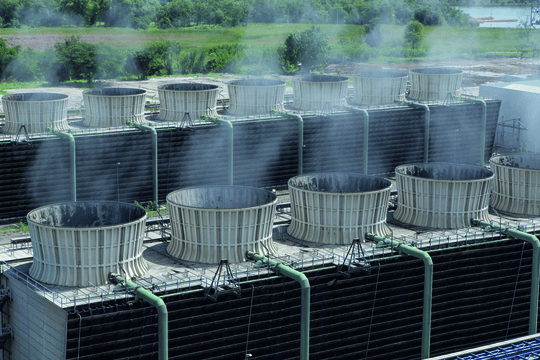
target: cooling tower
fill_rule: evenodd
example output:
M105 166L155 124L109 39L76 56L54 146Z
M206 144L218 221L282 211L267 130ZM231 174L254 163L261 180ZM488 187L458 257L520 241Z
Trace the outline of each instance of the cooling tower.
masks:
M293 91L294 95L293 108L301 110L321 110L324 108L330 109L335 107L348 105L346 99L349 80L345 77L340 76L320 75L311 75L299 78L293 80Z
M354 103L362 105L379 105L390 104L399 101L405 101L405 95L408 75L403 72L370 70L358 73L353 76L354 84Z
M4 132L10 134L16 134L23 124L28 132L45 132L49 126L53 130L59 131L68 129L67 115L68 103L68 95L52 93L22 93L20 94L7 95L2 97L3 108L5 116L5 121Z
M377 177L350 173L318 173L297 176L290 179L288 183L291 205L291 224L288 229L288 234L299 239L316 243L346 245L351 244L352 240L358 238L363 240L366 233L373 233L384 237L388 231L385 225L388 203L390 195L391 184L389 180Z
M283 107L285 87L285 82L280 80L264 79L244 79L231 81L227 83L229 98L229 106L227 113L231 115L249 115L269 113L271 110L284 111Z
M177 84L170 84L159 86L158 91L160 106L160 110L158 119L164 121L180 121L184 118L185 113L189 113L191 119L200 119L202 115L217 117L217 98L219 90L218 85L194 83L181 83Z
M442 100L446 99L449 93L453 96L460 96L461 92L463 73L463 71L457 69L443 68L419 68L410 70L410 83L411 87L408 97L413 100L427 101L434 100Z
M170 215L172 230L172 238L166 252L175 257L187 261L206 263L219 263L223 258L233 262L243 262L246 251L254 251L261 254L274 253L275 249L272 240L272 229L277 201L277 197L274 193L256 188L240 186L202 186L178 190L168 194L167 199Z
M404 223L425 227L447 229L470 227L470 219L488 220L489 199L494 175L490 170L482 167L457 164L430 163L428 164L414 164L398 166L395 170L398 195L398 207L394 214L395 219Z
M90 127L101 127L124 126L128 120L135 123L141 123L144 119L144 112L146 97L146 91L141 89L125 88L106 88L102 89L91 89L83 91L83 97L85 108L85 117L83 121L84 125Z
M126 274L128 278L142 276L148 269L146 262L142 257L142 245L147 215L144 209L136 205L113 202L70 202L45 206L31 211L27 216L34 255L34 261L29 271L30 276L39 281L50 284L65 286L105 285L109 272Z
M511 213L536 216L540 215L540 155L536 154L514 154L510 155L505 155L495 156L490 159L490 165L495 177L491 201L492 207L500 211Z

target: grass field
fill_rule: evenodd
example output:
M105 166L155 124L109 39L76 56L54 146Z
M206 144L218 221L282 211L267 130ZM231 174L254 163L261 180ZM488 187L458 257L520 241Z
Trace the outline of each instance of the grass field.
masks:
M284 39L289 33L302 31L311 28L311 24L250 24L247 26L227 29L221 28L210 29L198 28L183 28L164 30L155 29L143 30L116 28L93 27L89 28L50 28L28 29L0 29L0 35L32 35L89 36L114 46L128 47L141 46L163 39L177 40L183 47L200 47L205 48L230 43L240 43L248 46L259 47L276 47L283 43ZM526 43L526 38L524 29L498 28L450 27L443 26L439 27L425 27L426 42L429 47L429 51L425 59L443 58L451 56L468 57L495 53L520 52L524 49L531 48ZM402 44L405 26L391 25L381 25L383 40L379 49L378 55L383 56ZM328 36L331 44L337 45L340 39L362 31L355 31L355 26L347 25L319 25ZM531 41L537 41L538 36L534 31L531 36ZM375 57L371 61L378 61Z

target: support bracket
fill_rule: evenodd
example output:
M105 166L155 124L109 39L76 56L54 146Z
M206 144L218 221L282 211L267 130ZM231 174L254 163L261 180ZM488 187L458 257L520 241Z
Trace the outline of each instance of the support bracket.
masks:
M337 268L337 272L345 277L350 278L350 270L353 265L358 268L367 272L367 273L371 273L371 268L369 262L366 258L362 247L360 239L353 239L351 244L345 257L342 264ZM346 265L347 271L342 270Z
M227 259L221 260L219 265L213 278L210 286L205 292L204 296L212 300L213 301L217 301L219 295L222 295L231 293L239 297L241 296L241 288L237 280L233 276L230 266ZM222 283L220 285L220 280L222 276L222 272L224 272L223 276L224 278Z

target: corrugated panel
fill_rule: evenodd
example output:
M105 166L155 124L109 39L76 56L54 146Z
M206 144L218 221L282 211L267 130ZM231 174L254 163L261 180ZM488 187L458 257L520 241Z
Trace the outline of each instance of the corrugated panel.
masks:
M233 122L234 138L234 184L247 186L264 187L278 186L287 184L288 179L298 174L298 121L293 119L282 118L269 121Z
M311 316L310 359L413 359L420 358L424 267L421 260L405 256L373 262L370 274L353 270L350 279L337 275L335 269L307 273L311 286ZM472 247L431 252L434 268L431 356L527 334L532 249L520 241L509 240ZM169 314L169 359L208 359L235 360L244 358L246 349L257 359L299 359L300 303L300 289L298 284L286 278L280 278L243 285L241 297L221 296L216 303L204 298L203 292L180 295L165 298ZM119 303L90 308L78 308L78 313L70 312L68 326L67 359L97 359L101 358L152 359L157 357L157 313L148 303ZM250 321L249 343L245 344ZM254 295L251 309L252 290Z
M151 134L145 132L133 131L111 135L76 136L77 177L77 197L81 200L118 200L127 202L152 200ZM0 143L0 165L2 169L0 180L0 219L19 217L38 206L70 200L69 143L66 139L33 140L33 146L13 146L9 143ZM181 131L176 129L158 130L159 198L162 202L169 192L185 187L200 185L227 185L228 173L228 133L223 126L212 125ZM234 122L234 184L261 187L276 187L286 185L288 179L298 174L298 122L284 118L268 121L254 121ZM304 121L303 173L336 171L363 172L364 152L364 119L362 114L348 113L329 116L306 116ZM423 162L424 144L424 110L415 108L370 110L368 174L391 174L399 164ZM476 104L458 104L449 106L439 105L430 106L431 116L429 161L477 163L480 157L479 134L481 107ZM494 139L500 101L488 101L485 159L489 159Z

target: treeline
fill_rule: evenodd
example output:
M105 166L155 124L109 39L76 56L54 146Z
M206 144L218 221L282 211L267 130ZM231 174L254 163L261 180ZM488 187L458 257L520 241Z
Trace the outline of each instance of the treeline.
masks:
M500 5L504 6L507 5L511 5L530 6L532 0L453 0L449 3L454 6L496 6Z
M79 37L71 36L43 51L38 51L30 48L22 50L20 46L7 47L5 41L0 38L0 81L46 81L52 85L72 80L85 80L89 83L95 80L124 79L145 79L150 76L162 76L182 74L196 74L214 72L225 72L248 75L257 75L302 72L306 74L314 71L319 71L329 64L345 61L363 61L376 56L415 57L424 56L430 48L423 42L424 34L423 25L417 21L412 21L406 26L404 38L394 38L390 47L380 47L381 36L379 26L366 36L365 26L346 25L341 32L341 38L337 43L331 44L328 36L321 28L312 25L310 29L288 34L283 44L273 47L251 47L235 43L219 45L205 48L183 47L178 40L163 40L152 43L143 48L118 48L104 43L92 44L83 42Z
M447 0L434 1L430 0L0 0L0 27L8 28L29 27L86 26L128 27L144 29L150 27L168 28L206 25L231 26L241 26L249 22L260 23L311 23L322 24L327 23L364 25L373 27L376 23L393 24L405 24L412 20L416 20L426 25L466 25L469 17L453 8Z
M104 43L93 44L82 42L78 37L72 36L55 44L54 48L49 48L43 51L37 51L33 49L22 49L18 46L8 48L4 40L0 38L0 81L46 81L53 84L74 80L85 80L90 83L95 80L124 78L125 79L145 79L150 76L160 76L217 72L251 73L258 74L280 72L280 66L276 49L249 48L238 44L230 44L211 47L207 49L189 48L182 48L178 41L166 40L155 42L141 49L130 49L114 47Z

